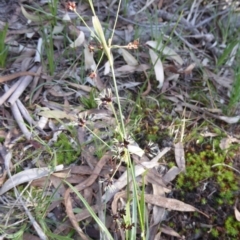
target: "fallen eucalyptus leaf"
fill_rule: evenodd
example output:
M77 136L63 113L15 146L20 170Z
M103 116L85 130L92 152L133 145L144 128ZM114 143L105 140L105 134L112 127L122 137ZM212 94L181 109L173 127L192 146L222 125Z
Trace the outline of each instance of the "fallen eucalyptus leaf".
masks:
M123 57L127 64L131 66L137 66L138 64L138 62L136 58L126 50L122 48L118 49L118 51Z
M152 64L154 65L154 69L157 82L158 80L159 82L158 88L161 88L163 86L164 78L164 72L162 63L158 55L151 49L149 49L149 53L151 58Z
M63 165L59 165L54 168L56 169L51 169L46 167L42 168L34 168L25 170L14 175L5 182L0 190L0 195L1 195L5 193L14 187L15 187L21 184L32 181L33 180L38 179L53 173L54 172L63 170Z
M48 118L60 119L64 119L64 118L72 120L76 119L74 117L74 116L67 113L63 111L59 110L44 110L46 111L39 112L38 115Z

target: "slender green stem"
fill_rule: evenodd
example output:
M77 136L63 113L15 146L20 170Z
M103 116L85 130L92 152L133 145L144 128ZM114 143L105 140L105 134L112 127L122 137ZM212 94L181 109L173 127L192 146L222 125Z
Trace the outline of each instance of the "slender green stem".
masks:
M113 77L113 82L116 96L117 100L117 103L119 111L120 122L121 130L123 134L123 137L126 137L126 133L125 126L123 118L122 110L121 106L120 99L117 86L115 74L113 64L110 65Z
M135 197L136 197L138 211L140 224L141 231L142 235L142 239L145 240L145 235L144 220L144 216L142 216L141 208L140 203L138 200L138 196L137 183L135 177L135 171L134 164L129 161L130 165L130 169L133 182L134 196ZM129 154L129 158L130 160L130 156Z
M84 19L80 16L76 10L74 11L79 18L84 24L88 29L89 30L92 35L93 33L93 36L97 39L99 43L101 43L100 39L99 39L92 29L88 26Z
M86 126L84 127L91 133L99 140L106 146L111 150L112 149L111 146L110 146L105 142L91 130L91 129Z
M111 37L110 40L111 41L112 41L114 34L114 33L118 19L118 17L120 9L121 3L123 1L120 0L118 6L117 13L114 24ZM110 44L111 46L111 43Z

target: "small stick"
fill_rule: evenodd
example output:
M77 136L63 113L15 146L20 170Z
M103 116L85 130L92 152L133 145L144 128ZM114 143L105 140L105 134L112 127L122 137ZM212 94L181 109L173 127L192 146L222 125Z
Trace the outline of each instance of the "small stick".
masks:
M20 77L29 75L32 76L39 76L39 74L32 72L24 71L26 72L19 72L8 75L2 76L0 76L0 83L6 82L14 79Z

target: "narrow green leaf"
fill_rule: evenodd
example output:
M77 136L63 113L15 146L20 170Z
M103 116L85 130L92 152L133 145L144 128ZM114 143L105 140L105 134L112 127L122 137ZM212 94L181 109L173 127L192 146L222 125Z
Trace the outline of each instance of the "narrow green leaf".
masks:
M79 198L82 201L84 205L87 209L98 225L106 235L108 240L113 240L113 238L108 230L101 220L100 220L96 214L92 209L90 205L88 203L83 197L71 184L66 181L64 181L73 191Z

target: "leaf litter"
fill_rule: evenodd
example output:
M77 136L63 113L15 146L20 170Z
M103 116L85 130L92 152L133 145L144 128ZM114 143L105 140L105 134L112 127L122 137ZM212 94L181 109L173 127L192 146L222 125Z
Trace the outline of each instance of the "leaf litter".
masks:
M107 50L108 44L105 40L104 33L109 38L111 34L110 26L103 25L107 13L111 17L114 10L115 1L107 8L103 3L96 7L99 16L91 18L88 4L78 5L78 10L84 17L88 16L87 22L95 29L95 35L91 35L89 30L79 22L73 28L72 21L75 15L58 5L61 21L50 30L46 28L42 30L38 24L44 22L46 27L52 19L45 1L41 1L41 7L44 11L36 13L31 7L31 2L16 6L16 10L22 13L24 21L14 24L7 9L6 15L9 20L9 27L5 43L9 48L9 58L7 66L1 74L0 79L2 90L0 98L2 118L1 128L8 124L3 117L10 116L15 123L5 129L8 135L3 142L3 149L12 153L12 177L6 180L6 172L3 167L0 193L4 195L19 185L33 181L31 186L38 185L45 192L44 184L50 176L49 188L51 193L55 192L59 197L64 199L64 204L59 201L62 211L66 211L68 218L63 224L64 215L58 219L60 224L51 229L56 235L71 230L71 224L84 240L90 235L91 230L95 229L93 224L89 224L89 230L83 231L81 222L92 215L78 202L72 202L72 190L63 185L63 179L73 184L78 191L82 192L93 211L98 212L102 207L96 196L96 192L104 204L111 205L113 214L116 214L120 205L125 205L122 199L126 198L127 172L124 165L117 168L118 163L108 154L96 158L98 141L91 135L77 127L80 118L85 120L80 124L90 123L93 132L97 132L102 139L109 141L112 137L114 130L114 119L109 109L93 109L90 98L88 109L77 98L89 95L95 88L100 91L112 85L110 81L112 73L105 58L98 67L97 55L100 51L95 40L101 39ZM112 39L113 44L124 45L134 41L134 36L139 32L140 46L138 52L121 48L106 53L114 63L115 74L123 105L127 105L126 96L129 91L138 92L146 80L148 86L142 97L153 94L154 98L160 94L170 101L173 109L170 113L164 108L165 114L175 117L185 113L186 109L198 115L197 121L211 119L235 126L239 119L239 112L235 111L233 116L224 115L221 110L221 102L227 102L228 97L227 92L233 88L233 74L224 68L217 72L210 66L215 64L215 59L221 55L223 49L212 44L213 36L207 38L210 21L207 17L211 10L194 1L189 10L189 14L173 14L173 9L181 2L171 5L165 1L160 1L157 5L153 0L137 7L126 19L120 12L117 27ZM184 146L186 143L178 142L174 145L174 149L164 148L154 157L147 158L145 148L133 140L127 147L135 164L135 176L139 185L146 184L145 201L152 210L149 216L151 231L149 239L174 236L178 238L185 238L174 229L167 226L167 218L172 211L195 211L207 216L204 210L170 197L174 192L174 182L179 175L187 171ZM56 161L49 153L49 147L54 149L53 144L58 141L61 133L67 133L73 148L76 139L82 148L78 161L66 167L60 172L56 172L57 166L49 167L50 163L45 160ZM42 59L47 60L44 45L43 31L48 38L53 37L55 49L56 67L54 75L50 76L48 69L50 62L44 63ZM204 99L192 100L189 94L196 81L201 92L204 88L211 99L207 104ZM235 132L233 136L223 137L220 144L221 150L228 149L239 141L239 135ZM149 28L145 26L150 26L165 37L167 43L158 43L150 33ZM226 66L231 69L236 59L237 44L230 53ZM168 153L174 151L176 166L167 167L166 160ZM158 20L157 24L146 18L146 13L152 13L156 12ZM207 86L208 82L215 86L220 96L211 96L211 89ZM171 32L183 43L174 45ZM141 82L136 74L145 73L145 80ZM52 203L47 212L53 212L58 206ZM146 174L146 183L139 181L139 176ZM97 183L99 177L103 178L102 190ZM234 209L236 218L239 222L239 213L235 205ZM201 68L203 72L203 79L196 75ZM68 34L66 43L62 34L65 30ZM111 173L117 169L117 177L112 178ZM83 209L76 215L75 211L80 205ZM44 240L44 235L35 228L39 236ZM29 149L23 151L21 146L29 145ZM77 61L81 62L81 67L75 68ZM190 229L187 238L194 237ZM200 32L200 28L205 29L205 35ZM95 51L91 52L89 46L93 46ZM73 136L72 127L78 136ZM162 174L156 171L164 168ZM149 127L151 120L148 115ZM5 155L1 152L3 160ZM152 68L155 73L150 73ZM216 137L214 135L204 137ZM110 227L110 231L116 231ZM30 40L28 45L26 39Z

